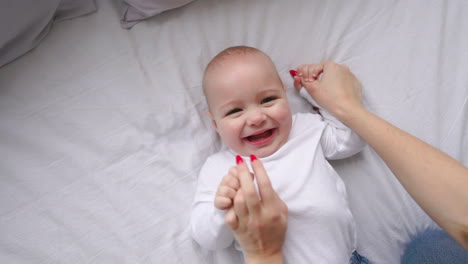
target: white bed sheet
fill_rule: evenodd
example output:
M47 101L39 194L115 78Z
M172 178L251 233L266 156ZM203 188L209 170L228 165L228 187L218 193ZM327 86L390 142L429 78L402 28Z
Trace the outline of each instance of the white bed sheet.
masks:
M262 49L272 57L285 83L295 112L310 110L293 89L288 70L302 63L312 63L328 59L347 64L362 82L365 102L371 111L468 165L468 15L468 1L362 1L199 0L141 23L129 31L120 29L118 7L112 0L99 0L96 14L56 24L40 46L28 54L0 69L0 253L0 263L239 263L239 256L231 249L216 253L203 250L189 237L189 213L198 172L206 157L222 146L204 113L206 107L201 90L201 78L204 65L219 51L231 45L250 45ZM423 229L435 226L409 196L370 147L360 154L333 164L345 181L358 228L358 250L375 263L391 264L399 262L405 243Z

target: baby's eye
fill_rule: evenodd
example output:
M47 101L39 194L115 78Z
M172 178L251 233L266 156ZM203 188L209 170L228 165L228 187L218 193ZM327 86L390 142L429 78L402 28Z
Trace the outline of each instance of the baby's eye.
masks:
M262 104L270 102L275 100L278 98L275 96L272 96L264 98L261 102Z
M226 116L228 116L236 113L241 111L243 110L239 108L235 108L231 110L226 113Z

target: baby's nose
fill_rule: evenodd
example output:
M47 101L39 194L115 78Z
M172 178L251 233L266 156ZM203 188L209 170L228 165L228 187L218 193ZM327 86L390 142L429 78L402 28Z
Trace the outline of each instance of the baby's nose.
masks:
M256 126L260 125L264 123L266 119L266 115L261 111L257 110L255 110L251 112L248 118L247 123L250 126Z

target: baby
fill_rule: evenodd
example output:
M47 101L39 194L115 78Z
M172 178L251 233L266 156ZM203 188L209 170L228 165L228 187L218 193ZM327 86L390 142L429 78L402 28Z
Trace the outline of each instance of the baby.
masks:
M272 61L264 52L251 47L239 46L226 49L213 58L206 68L203 80L203 87L209 109L208 113L217 132L228 149L215 154L208 158L201 170L192 210L191 222L192 236L203 247L214 250L226 248L234 242L234 236L224 221L226 210L232 207L235 195L240 186L235 169L231 168L236 159L244 159L253 154L261 160L270 178L273 187L288 207L288 227L283 252L286 263L300 264L305 263L368 263L366 259L355 252L356 246L356 232L353 217L349 208L344 183L331 166L326 159L343 159L361 151L365 144L358 135L332 117L325 111L321 109L321 115L314 113L299 113L292 115L286 95L286 87L282 82ZM321 65L304 65L299 67L298 73L304 80L315 79L323 70ZM299 93L312 103L314 102L303 87Z

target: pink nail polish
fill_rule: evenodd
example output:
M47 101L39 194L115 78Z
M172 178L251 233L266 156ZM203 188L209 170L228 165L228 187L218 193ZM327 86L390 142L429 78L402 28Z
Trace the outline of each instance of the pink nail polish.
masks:
M237 155L236 158L236 164L244 163L243 162L243 160L241 156L239 155Z

